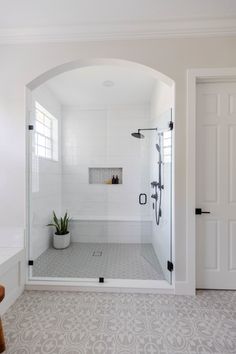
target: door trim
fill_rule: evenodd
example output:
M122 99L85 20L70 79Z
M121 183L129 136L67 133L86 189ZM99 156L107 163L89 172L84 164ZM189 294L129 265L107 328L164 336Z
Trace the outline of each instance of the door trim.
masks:
M186 256L187 260L186 265L186 271L185 294L195 294L196 286L196 229L195 218L196 196L196 183L195 185L196 177L196 86L198 82L209 80L232 80L236 78L236 68L203 68L199 69L189 69L187 72L187 124L186 128L187 130L186 139L187 137L186 146L186 213Z

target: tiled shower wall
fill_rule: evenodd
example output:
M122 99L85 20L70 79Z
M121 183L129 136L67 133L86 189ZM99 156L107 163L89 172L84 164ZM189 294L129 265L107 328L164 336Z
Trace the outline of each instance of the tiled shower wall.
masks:
M99 221L106 220L114 221L136 222L144 220L150 220L150 204L141 207L138 202L139 193L148 193L149 185L149 174L150 170L149 163L149 139L140 140L131 137L131 133L142 127L149 127L150 118L149 105L125 105L119 106L81 109L77 107L63 106L62 139L62 210L68 210L74 219ZM123 183L119 185L89 184L89 171L90 167L118 167L123 169ZM89 242L93 237L89 237L90 231L88 230L85 240ZM78 233L83 237L78 223ZM144 226L140 222L139 229ZM77 233L73 224L74 234ZM88 222L87 227L90 227Z

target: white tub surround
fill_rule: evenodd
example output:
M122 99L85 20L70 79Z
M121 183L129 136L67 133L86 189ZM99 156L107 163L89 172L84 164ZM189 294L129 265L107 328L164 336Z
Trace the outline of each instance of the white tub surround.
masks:
M4 247L0 249L0 284L5 287L5 296L4 300L0 303L0 314L2 315L15 301L21 294L23 292L25 283L25 250L20 247Z
M25 250L25 244L24 229L17 227L1 227L0 230L0 284L5 287L5 296L4 300L0 304L0 315L2 315L14 302L21 294L23 292L25 284L26 263Z

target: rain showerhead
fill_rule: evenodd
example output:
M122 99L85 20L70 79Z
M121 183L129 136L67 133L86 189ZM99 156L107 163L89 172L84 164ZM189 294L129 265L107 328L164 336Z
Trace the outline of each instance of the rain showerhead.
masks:
M138 131L139 132L135 132L131 134L132 136L136 138L143 139L145 136Z
M152 130L158 131L157 130L157 128L146 128L144 129L138 129L138 132L131 133L132 136L136 138L143 139L145 136L139 132L142 130L142 131L145 130L149 130L147 131Z

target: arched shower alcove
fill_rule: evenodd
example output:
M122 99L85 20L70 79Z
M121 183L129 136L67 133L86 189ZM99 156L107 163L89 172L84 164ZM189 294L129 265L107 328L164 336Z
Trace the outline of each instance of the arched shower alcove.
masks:
M174 145L173 129L175 82L165 75L145 65L120 59L100 58L94 59L79 60L58 66L44 73L26 85L27 155L27 240L29 265L27 275L27 286L69 286L110 289L118 288L153 289L171 292L174 287L174 273L172 269L174 257L173 243L174 231L173 209L174 191L173 187ZM114 70L115 90L120 85L119 91L120 101L107 90L105 95L100 94L105 87L99 88L97 97L104 99L103 103L90 106L79 103L75 114L59 94L65 89L69 79L86 72L92 86L105 72L109 76ZM45 226L51 221L46 210L48 206L62 216L66 209L72 217L70 224L72 232L72 242L69 248L64 250L54 250L51 244L52 230ZM52 92L64 109L58 124L58 156L54 159L49 147L54 144L47 136L49 129L43 119L49 121L57 116L57 111L52 112L47 102ZM144 128L146 139L134 139L130 134ZM52 202L51 194L57 184L60 196ZM119 186L113 186L112 175L118 176ZM37 130L41 123L47 134ZM150 103L141 99L149 94ZM135 103L131 98L133 93L137 97ZM57 85L61 85L59 91L53 91ZM37 114L42 116L37 122ZM53 172L48 172L53 164ZM140 88L134 86L137 82ZM39 149L46 152L39 153Z

